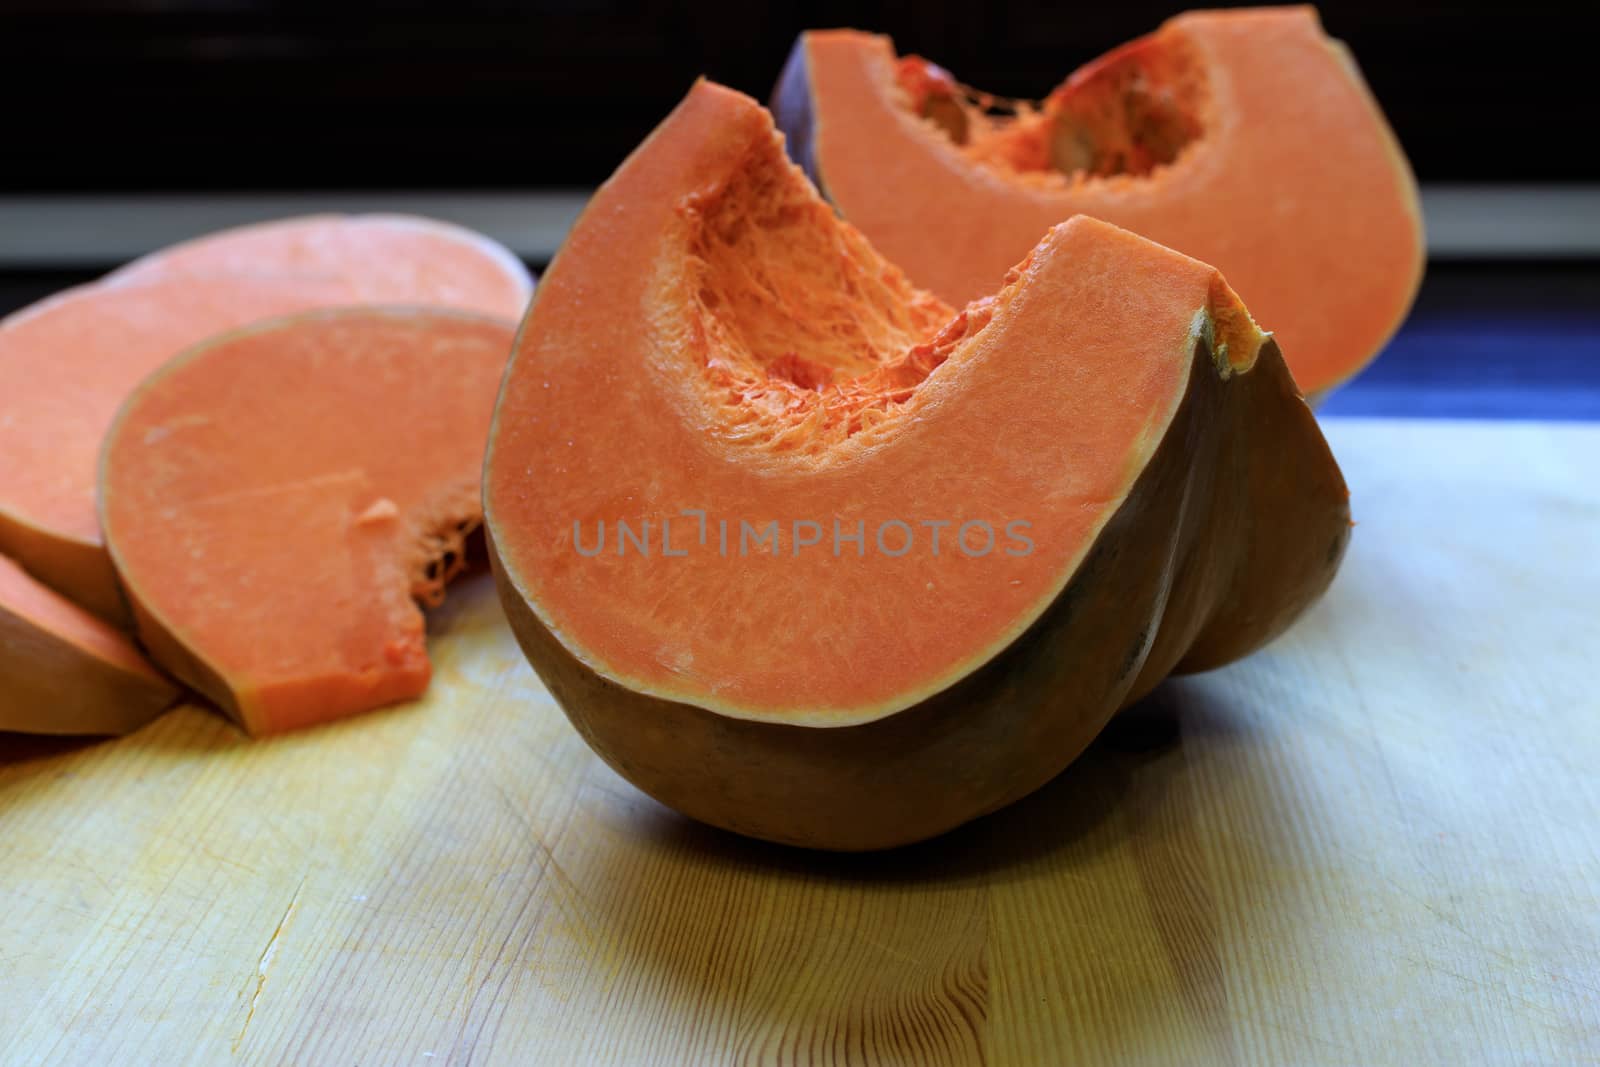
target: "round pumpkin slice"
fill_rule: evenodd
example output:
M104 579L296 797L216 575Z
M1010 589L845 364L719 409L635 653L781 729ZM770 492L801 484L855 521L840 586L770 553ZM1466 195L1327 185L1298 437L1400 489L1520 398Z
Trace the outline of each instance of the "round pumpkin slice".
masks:
M523 263L500 243L474 231L438 220L397 214L303 216L249 225L202 236L152 253L130 263L107 276L113 283L177 277L210 277L222 273L312 279L341 279L352 286L358 302L438 304L500 317L520 318L532 291L532 281Z
M464 539L480 524L480 467L496 389L513 336L509 324L468 314L426 309L342 309L272 320L204 343L164 367L133 392L107 436L100 477L101 523L143 642L157 662L225 709L253 734L275 733L416 697L430 679L420 603L437 603L447 580L464 566Z
M1375 356L1405 316L1420 282L1425 254L1415 180L1400 148L1344 45L1324 36L1313 7L1187 13L1078 70L1040 104L1001 101L959 85L950 74L917 56L898 57L889 38L855 31L811 32L799 39L775 94L774 107L793 153L846 218L919 284L958 304L989 292L1049 226L1080 212L1117 224L1217 266L1280 343L1303 391L1318 395L1353 375Z
M1205 669L1244 654L1283 630L1330 582L1349 535L1347 494L1336 464L1278 354L1215 269L1110 225L1080 216L1048 231L996 292L957 311L917 288L836 216L788 159L769 115L750 98L703 81L595 195L540 285L507 370L485 464L486 526L504 605L529 659L594 750L640 788L695 818L759 838L831 849L870 849L924 839L1025 795L1065 767L1119 708L1177 669Z
M102 438L119 405L138 382L177 353L208 338L265 318L318 308L361 303L460 306L513 320L521 314L532 285L521 263L487 239L417 219L315 217L231 231L145 258L104 282L61 293L0 321L0 438L0 548L49 585L104 618L125 624L128 617L102 544L95 512L95 471Z
M50 734L121 734L141 726L172 704L178 695L174 685L151 668L126 635L33 579L12 561L0 555L0 730Z

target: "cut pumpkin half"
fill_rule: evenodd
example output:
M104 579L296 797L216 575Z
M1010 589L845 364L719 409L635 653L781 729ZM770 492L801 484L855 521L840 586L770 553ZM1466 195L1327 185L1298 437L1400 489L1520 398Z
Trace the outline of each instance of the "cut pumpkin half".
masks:
M789 161L769 115L750 98L703 81L595 195L542 282L523 327L500 395L485 472L486 524L503 601L527 656L590 745L626 778L669 805L714 825L776 841L836 849L879 848L931 836L1025 795L1068 765L1116 711L1173 671L1209 668L1244 654L1283 630L1330 582L1349 534L1347 495L1338 469L1277 351L1215 269L1100 221L1078 217L1045 231L994 292L958 310L916 287L827 206Z
M95 476L102 438L118 407L135 385L174 355L212 336L264 319L316 308L375 302L484 308L513 321L525 305L532 281L520 263L487 240L415 220L328 217L279 223L211 237L141 260L104 282L61 293L0 321L0 439L0 548L44 582L103 618L125 624L128 618L102 542L95 510Z
M100 480L101 522L143 643L157 662L223 708L251 733L269 735L419 696L431 677L420 604L438 603L446 582L466 565L466 539L481 523L480 470L496 390L513 335L509 324L443 309L356 309L317 312L261 323L207 342L162 368L129 397L107 436Z
M1099 217L1217 266L1281 344L1299 385L1308 394L1320 394L1355 374L1375 355L1401 322L1419 286L1425 254L1416 186L1403 153L1343 44L1325 37L1313 7L1190 12L1082 67L1040 103L1001 100L960 85L949 73L917 56L898 56L888 37L847 30L805 33L794 48L773 100L792 153L844 216L918 284L957 304L990 292L1048 227L1078 213Z

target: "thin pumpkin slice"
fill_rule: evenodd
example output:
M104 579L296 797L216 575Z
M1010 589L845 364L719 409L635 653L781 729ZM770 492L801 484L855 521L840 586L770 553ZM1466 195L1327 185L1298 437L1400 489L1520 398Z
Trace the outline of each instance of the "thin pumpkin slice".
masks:
M793 154L846 218L917 283L958 304L990 292L1047 228L1079 212L1101 218L1217 266L1281 343L1299 386L1318 395L1357 373L1396 330L1417 292L1425 257L1416 184L1403 153L1344 45L1325 36L1313 7L1188 12L1081 68L1039 104L1001 100L961 86L949 73L917 56L898 56L888 37L846 30L805 33L794 48L773 101Z
M500 317L519 318L532 292L532 279L519 259L498 242L466 228L428 218L397 214L303 216L238 227L199 237L146 255L113 272L106 280L119 283L177 277L209 277L224 273L311 279L340 279L352 286L356 301L367 303L429 303Z
M591 747L639 788L697 819L759 838L829 849L876 849L932 836L1025 795L1067 766L1116 711L1175 670L1203 670L1242 656L1285 629L1331 581L1351 529L1341 473L1272 342L1213 268L1105 223L1079 216L1049 230L992 294L957 310L915 287L827 206L790 162L769 115L750 98L703 81L594 196L540 285L506 371L485 466L486 530L504 606L527 656Z
M35 580L12 561L0 555L0 730L63 735L121 734L142 726L177 700L176 686L151 668L126 635Z
M520 315L532 282L519 262L485 239L437 235L425 224L326 218L275 224L207 239L140 261L111 281L73 289L0 320L0 439L0 548L47 584L105 619L126 625L128 616L104 550L95 513L95 475L102 437L118 407L136 384L172 356L212 336L264 319L322 307L374 302L486 308L509 320Z
M107 435L100 479L101 522L115 566L123 581L141 640L158 663L226 710L250 733L269 735L420 696L430 679L420 604L438 603L446 581L466 565L465 539L480 525L480 467L496 389L512 339L511 326L498 320L442 310L353 308L314 312L255 325L202 344L163 367L130 396Z
M71 290L19 312L0 323L0 374L9 384L0 397L0 438L8 461L0 470L0 548L53 588L103 618L124 624L128 618L100 534L95 508L96 468L104 432L124 398L144 377L176 353L212 335L255 320L355 300L352 288L341 282L224 277L209 279L175 279L122 286L93 285Z

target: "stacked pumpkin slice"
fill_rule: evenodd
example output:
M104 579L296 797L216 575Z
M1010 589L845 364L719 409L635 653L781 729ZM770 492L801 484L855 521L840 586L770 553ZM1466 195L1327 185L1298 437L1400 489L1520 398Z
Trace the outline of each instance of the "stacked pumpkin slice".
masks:
M317 217L259 225L203 238L145 257L92 284L51 297L0 322L0 530L0 729L61 733L116 733L141 724L175 700L174 677L223 705L256 731L342 714L420 691L427 678L411 591L432 588L460 558L460 537L477 522L477 473L489 412L514 325L533 286L520 262L489 240L454 226L402 216ZM287 686L299 694L287 719L255 695ZM362 525L343 519L375 508L379 516ZM353 586L357 558L368 589Z

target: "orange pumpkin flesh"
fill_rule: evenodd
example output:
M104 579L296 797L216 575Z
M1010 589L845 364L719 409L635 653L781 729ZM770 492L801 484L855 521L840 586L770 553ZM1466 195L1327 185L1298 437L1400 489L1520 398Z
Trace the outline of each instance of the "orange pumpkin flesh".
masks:
M95 285L72 290L16 314L0 326L0 364L13 387L1 401L6 454L17 459L0 471L0 546L45 582L98 615L118 622L127 620L95 514L95 474L103 435L120 403L137 383L176 353L209 336L261 318L354 299L346 285L288 279L174 279L121 286Z
M212 340L163 367L130 397L107 436L99 486L103 530L145 646L156 661L225 709L253 734L280 732L418 696L430 679L419 601L437 602L445 581L464 564L463 539L480 524L479 471L496 389L513 334L509 324L466 314L426 309L344 309L273 320Z
M171 705L177 697L177 688L151 668L125 635L36 581L13 562L0 556L0 730L55 734L118 734L137 728Z
M318 217L226 232L140 260L101 283L75 289L18 312L0 324L0 375L8 384L0 396L0 446L8 460L0 470L0 548L41 580L105 619L126 623L126 611L102 543L95 511L95 474L102 438L118 407L135 385L172 356L210 337L261 319L317 308L367 302L445 304L513 318L521 314L532 285L524 268L502 249L466 231L420 220Z
M749 98L703 81L594 197L539 286L502 385L485 471L485 523L504 605L528 657L595 751L643 790L696 818L757 837L836 850L886 847L933 835L1027 794L1070 763L1116 710L1175 669L1202 669L1238 657L1281 631L1330 582L1349 532L1347 497L1340 474L1277 352L1214 269L1104 223L1080 217L1051 229L995 292L958 312L914 287L825 205L785 153L769 115ZM776 520L780 540L765 551L740 536ZM972 523L989 522L998 540L984 547ZM943 546L932 551L930 522L943 522ZM601 521L614 537L593 555Z
M177 277L213 277L221 273L322 280L341 279L350 286L355 303L427 303L499 317L520 317L531 293L531 280L524 265L504 246L471 230L427 218L402 215L373 214L352 216L320 215L283 219L214 233L159 250L122 267L106 279L114 283Z
M1320 394L1356 373L1378 352L1406 314L1420 281L1424 252L1416 186L1402 152L1344 47L1324 36L1312 7L1188 13L1080 69L1039 106L1017 105L996 118L940 69L914 57L897 58L889 38L852 31L811 32L798 41L775 95L774 108L793 153L844 216L918 284L957 304L990 292L1048 227L1078 213L1096 216L1217 266L1282 345L1296 379L1306 394Z

